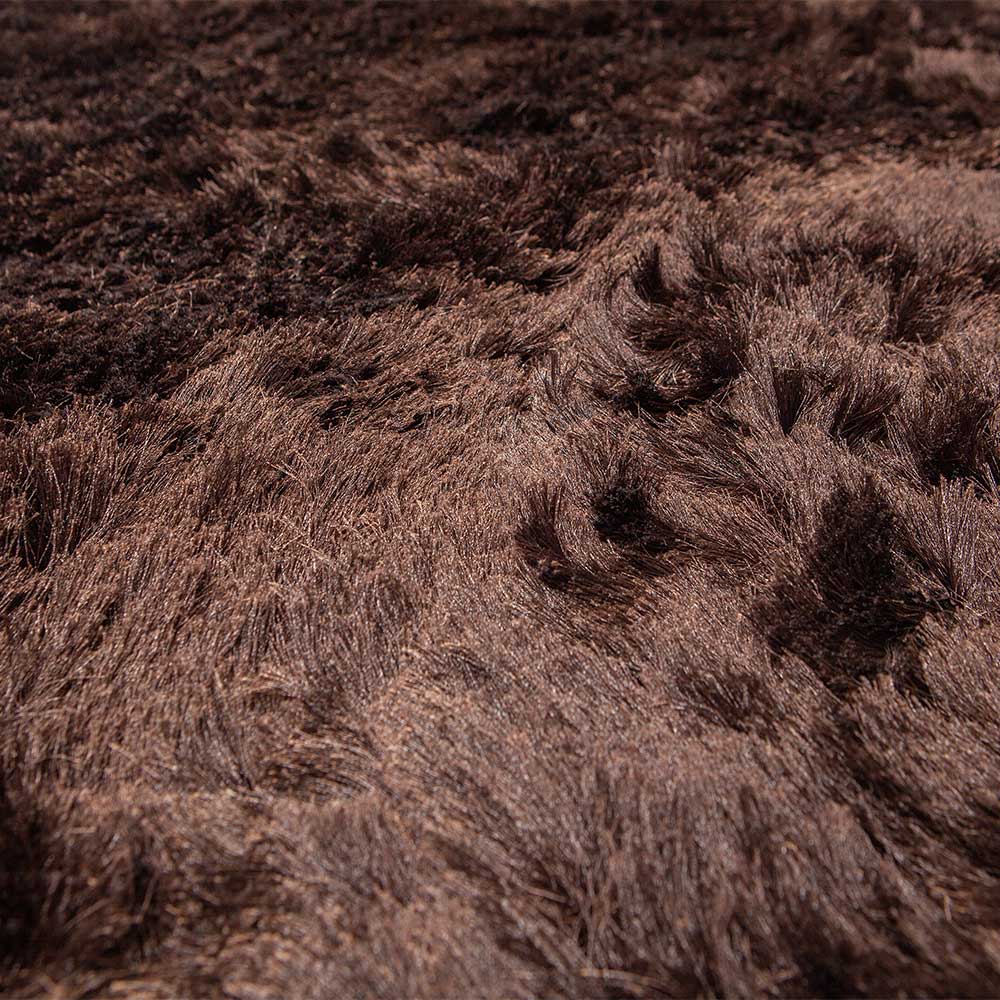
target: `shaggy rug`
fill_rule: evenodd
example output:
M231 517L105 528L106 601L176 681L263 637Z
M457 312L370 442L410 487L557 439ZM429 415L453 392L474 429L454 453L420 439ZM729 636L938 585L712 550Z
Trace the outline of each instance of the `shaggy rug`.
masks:
M988 3L428 4L4 3L0 17L0 979L9 997L443 998L594 998L672 996L998 995L1000 969L1000 6Z

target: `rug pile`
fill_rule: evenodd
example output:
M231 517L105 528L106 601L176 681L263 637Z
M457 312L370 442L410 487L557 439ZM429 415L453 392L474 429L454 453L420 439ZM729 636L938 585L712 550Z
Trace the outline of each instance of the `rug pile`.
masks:
M995 3L157 3L5 3L0 11L0 988L12 997L447 998L604 998L671 996L998 995L1000 987L1000 10Z

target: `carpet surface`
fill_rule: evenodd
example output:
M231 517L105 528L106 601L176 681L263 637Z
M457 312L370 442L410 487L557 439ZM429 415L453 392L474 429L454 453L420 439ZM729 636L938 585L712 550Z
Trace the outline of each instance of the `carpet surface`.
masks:
M4 3L0 21L0 988L11 997L446 998L1000 994L1000 7L995 4L339 4L151 2L133 5Z

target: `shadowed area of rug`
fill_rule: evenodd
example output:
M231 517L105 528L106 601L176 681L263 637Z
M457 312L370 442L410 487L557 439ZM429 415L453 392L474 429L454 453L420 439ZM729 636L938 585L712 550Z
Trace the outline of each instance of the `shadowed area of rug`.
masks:
M15 997L442 998L1000 995L1000 6L994 3L426 3L24 3L0 6L0 991Z

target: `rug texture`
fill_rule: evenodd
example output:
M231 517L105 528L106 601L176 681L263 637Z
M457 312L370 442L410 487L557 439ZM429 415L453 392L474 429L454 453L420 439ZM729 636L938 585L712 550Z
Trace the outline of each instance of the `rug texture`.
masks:
M604 998L670 996L998 995L1000 978L1000 5L984 3L429 4L4 4L0 9L0 985L9 997L421 998Z

